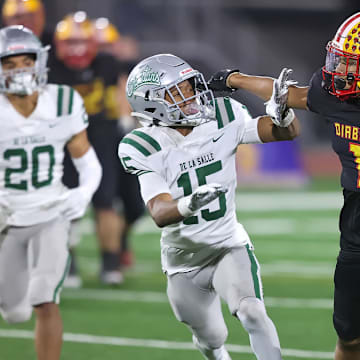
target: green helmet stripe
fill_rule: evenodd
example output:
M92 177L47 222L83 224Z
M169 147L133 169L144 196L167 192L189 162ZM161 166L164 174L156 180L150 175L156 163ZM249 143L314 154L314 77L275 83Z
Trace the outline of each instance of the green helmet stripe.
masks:
M134 130L133 132L132 130L132 134L134 134L140 137L149 143L158 151L162 150L161 149L161 147L157 141L150 136L146 134L143 132Z
M149 151L136 141L130 138L129 139L129 135L120 142L128 144L134 147L144 155L147 156L151 155L151 153Z

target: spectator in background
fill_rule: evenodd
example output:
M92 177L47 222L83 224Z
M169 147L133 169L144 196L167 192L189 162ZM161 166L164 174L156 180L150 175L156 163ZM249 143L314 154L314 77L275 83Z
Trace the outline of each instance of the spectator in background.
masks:
M111 55L123 63L128 63L128 69L133 68L136 64L132 62L137 59L139 52L138 45L135 39L120 35L116 28L107 18L101 17L93 21L95 29L95 37L99 52ZM122 267L129 267L134 263L133 254L130 248L129 241L129 234L132 224L138 218L132 215L139 206L139 202L133 203L132 198L138 187L138 178L127 173L121 168L119 175L120 179L119 195L123 202L123 214L125 226L121 241L121 249L120 260ZM113 95L118 113L118 127L122 136L140 125L135 118L131 116L131 108L126 97L126 85L128 74L124 73L119 75L116 91ZM138 198L138 193L134 196ZM129 189L133 189L129 193Z
M118 112L115 95L117 91L118 78L120 74L127 74L129 70L127 64L121 64L112 56L98 53L94 27L84 11L80 11L68 15L57 24L54 36L55 54L50 60L49 66L52 70L50 81L54 82L58 81L74 87L83 97L86 109L89 115L89 138L98 156L103 168L103 177L99 188L92 199L95 212L96 232L98 237L102 261L100 278L103 283L110 284L119 284L124 280L120 266L119 255L121 248L120 239L126 230L127 226L123 216L119 215L123 209L127 210L126 218L130 224L141 215L144 209L139 192L137 183L133 181L125 182L121 176L123 170L117 160L117 146L123 136L117 124ZM64 162L64 183L70 187L76 186L78 181L76 172L68 156ZM72 277L75 281L74 286L78 281L78 277ZM72 268L70 274L74 274L76 269Z
M41 0L5 0L2 9L2 20L5 26L16 25L22 25L32 30L35 35L40 38L43 44L52 44L52 33L45 31L45 23L46 19L44 6Z

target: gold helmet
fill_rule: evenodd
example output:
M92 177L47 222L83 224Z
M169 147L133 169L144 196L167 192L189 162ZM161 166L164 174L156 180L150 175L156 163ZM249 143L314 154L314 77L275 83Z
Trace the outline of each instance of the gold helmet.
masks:
M322 70L323 70L323 77L326 89L332 94L343 100L344 100L350 97L359 96L360 92L360 73L359 69L360 51L360 11L344 21L338 29L334 37L327 45L327 52L326 63Z
M115 25L111 23L106 17L101 17L94 20L93 22L95 30L95 36L98 48L99 51L111 54L117 58L124 61L131 61L138 58L139 51L139 47L137 41L133 37L125 35L120 34Z
M79 11L68 15L57 24L54 38L55 42L56 54L59 59L65 63L68 67L76 69L84 69L90 65L97 53L97 47L95 39L95 33L93 24L88 18L86 13L83 11Z
M110 23L108 19L104 17L96 18L93 22L95 30L95 37L98 44L100 46L114 43L120 39L120 35L118 31L115 26L111 23Z
M45 21L45 12L43 4L41 0L5 0L2 9L2 17L3 21L6 26L15 25L22 25L30 29L36 36L40 37L44 29Z

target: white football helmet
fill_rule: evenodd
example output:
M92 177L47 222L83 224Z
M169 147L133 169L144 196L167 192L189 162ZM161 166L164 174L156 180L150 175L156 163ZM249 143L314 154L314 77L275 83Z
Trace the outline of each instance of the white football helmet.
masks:
M2 28L0 31L0 92L11 93L21 95L28 95L44 87L47 82L47 62L49 46L43 47L40 41L32 32L32 31L20 25L15 25ZM4 71L1 64L1 60L6 57L18 55L22 55L23 54L34 54L35 58L35 66L26 68Z
M127 98L134 111L132 115L137 117L143 125L180 126L196 126L211 120L215 120L214 99L212 91L208 88L202 73L195 70L187 63L179 57L169 54L159 54L145 59L138 64L131 72L128 78L126 89L127 94ZM193 95L187 98L178 86L187 79L190 83L193 90ZM172 93L175 89L181 101L176 101ZM172 100L167 101L165 97Z

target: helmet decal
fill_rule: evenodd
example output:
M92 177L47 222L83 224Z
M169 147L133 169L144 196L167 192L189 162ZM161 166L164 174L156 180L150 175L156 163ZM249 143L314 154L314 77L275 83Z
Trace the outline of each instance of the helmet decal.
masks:
M128 81L127 90L127 94L129 97L133 96L134 92L139 88L144 85L160 85L160 74L157 72L152 70L150 66L145 66L145 68L136 76L130 79L130 76Z
M180 75L185 75L193 71L193 69L191 68L187 68L189 69L182 70L180 73Z
M360 31L360 23L354 25L354 27L350 30L349 35L347 35L344 41L343 48L342 50L351 52L352 53L360 54L360 45L359 41Z

